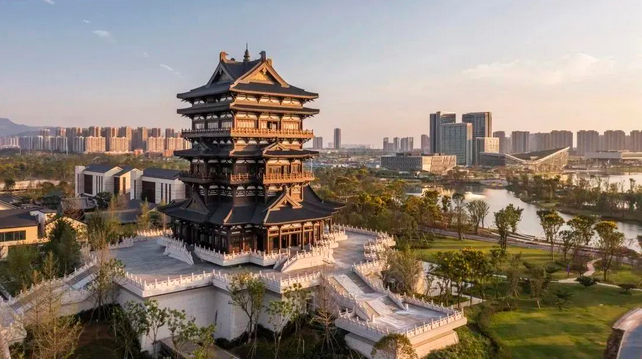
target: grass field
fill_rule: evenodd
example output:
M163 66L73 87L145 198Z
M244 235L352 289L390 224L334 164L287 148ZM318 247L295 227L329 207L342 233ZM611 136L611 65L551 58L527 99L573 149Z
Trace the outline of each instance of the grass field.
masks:
M638 287L642 286L640 283L642 280L642 276L634 272L631 265L625 264L621 264L608 272L607 277L607 282L615 284L628 283L632 283L638 285ZM594 276L598 281L602 281L603 275L601 268L601 262L599 261L594 264L596 271Z
M434 261L437 252L456 251L468 247L476 250L480 250L488 253L492 249L498 246L494 243L474 240L465 240L459 241L458 239L447 237L436 236L429 249L420 249L414 250L421 259L429 262ZM538 264L545 266L554 264L550 257L550 252L546 250L534 249L522 247L518 247L509 243L507 251L510 254L516 254L521 253L523 261L531 263ZM562 279L566 278L566 269L563 269L553 274L553 279ZM571 273L571 277L575 277L578 275Z
M550 284L550 291L562 288L570 290L573 294L570 306L560 311L552 305L545 305L539 310L532 299L520 299L517 311L495 313L492 318L490 330L500 342L510 350L513 358L602 358L606 343L611 331L610 326L622 315L632 308L642 305L642 293L625 294L619 289L597 286L586 289L579 285Z

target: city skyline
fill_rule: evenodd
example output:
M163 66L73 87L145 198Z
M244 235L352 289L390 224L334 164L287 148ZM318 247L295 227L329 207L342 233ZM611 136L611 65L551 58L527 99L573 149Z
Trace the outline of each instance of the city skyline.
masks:
M228 31L239 19L260 21L264 9L251 3L220 4L195 1L189 3L138 1L89 2L76 0L3 1L0 5L0 21L6 25L0 32L6 40L0 52L0 77L13 87L0 88L0 116L28 125L74 127L90 121L96 125L120 127L134 122L141 126L186 128L190 123L176 114L176 92L208 76L221 48L241 59L246 42L253 57L264 49L284 70L285 79L299 79L301 86L317 88L322 95L314 105L325 110L307 126L319 136L331 139L335 128L343 128L343 143L379 144L393 118L404 118L394 122L400 136L419 136L429 131L429 117L424 108L443 109L460 114L477 111L493 111L494 129L509 132L516 130L540 131L593 129L602 132L611 128L633 131L642 114L642 81L642 46L628 37L641 31L642 25L635 18L642 8L639 2L621 2L618 7L591 1L520 3L496 1L458 6L457 2L412 2L402 7L386 2L366 13L358 3L346 3L343 14L337 14L330 3L273 3L276 18L289 26L270 26L260 32L251 27ZM315 22L292 16L295 12L319 14ZM207 13L228 12L230 16L213 22ZM380 25L393 22L403 24L393 29ZM211 38L214 33L227 33L222 39Z

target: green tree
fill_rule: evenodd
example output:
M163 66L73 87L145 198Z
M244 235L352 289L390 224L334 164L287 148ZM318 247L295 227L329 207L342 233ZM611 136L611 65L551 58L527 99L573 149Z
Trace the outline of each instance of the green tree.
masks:
M263 307L263 300L266 290L264 283L259 279L255 277L249 272L240 272L233 275L228 289L231 299L233 305L241 309L248 317L248 323L246 328L247 338L247 344L253 343L251 351L252 356L256 348L256 328L261 311Z
M383 337L373 345L372 353L370 354L372 358L378 357L396 359L413 359L417 358L417 354L412 344L406 335L394 333L392 333ZM378 356L379 352L383 353L382 356Z
M33 271L38 269L40 257L37 247L30 245L22 245L20 246L14 246L9 249L5 268L2 270L5 281L12 283L14 289L29 288L33 283Z
M474 228L475 234L478 234L480 225L484 228L484 222L486 217L489 213L490 209L488 205L485 201L481 200L473 200L467 204L468 213L472 223L474 224Z
M382 274L384 284L391 284L393 289L399 293L406 294L410 294L414 293L414 289L423 274L423 269L421 263L418 259L416 254L410 250L407 246L397 251L391 250L386 254L386 264Z
M139 229L140 230L149 230L151 227L151 217L150 212L149 205L147 201L143 201L141 205L140 213L139 213L137 221Z
M11 190L15 187L16 183L15 179L11 178L5 178L4 181L4 190Z
M551 259L554 259L554 251L555 239L560 229L565 223L564 221L557 211L553 210L539 209L541 210L537 210L537 215L540 220L540 225L542 226L545 236L546 240L550 243L550 253Z
M568 221L568 225L573 231L577 233L582 245L588 245L592 239L595 233L594 227L597 221L595 217L589 216L580 215L575 217Z
M275 359L278 358L279 351L283 330L293 315L294 311L293 304L287 300L283 300L279 301L271 301L266 311L268 315L268 321L272 327L274 342L274 349Z
M61 271L61 275L65 275L70 273L80 264L81 260L80 245L77 240L77 234L75 230L68 221L62 218L58 218L55 222L48 236L49 242L44 245L43 248L45 252L52 252L57 260Z
M156 300L145 300L144 304L146 315L148 325L146 334L151 335L153 348L152 355L155 359L157 356L157 338L159 330L162 326L166 325L169 315L169 310L166 308L160 308Z
M540 302L545 292L546 288L547 277L546 270L542 266L538 265L532 265L528 270L528 281L530 293L530 296L535 299L537 304L538 308L541 308Z
M467 216L465 200L465 196L460 193L455 193L452 198L454 205L454 212L455 224L457 231L458 235L458 239L461 241L463 238L463 232L467 222Z
M618 231L616 223L611 221L600 221L595 226L595 230L598 235L598 240L596 244L601 261L601 265L603 273L603 281L607 282L607 276L608 272L611 268L616 257L622 250L622 249L625 244L625 239L624 234Z

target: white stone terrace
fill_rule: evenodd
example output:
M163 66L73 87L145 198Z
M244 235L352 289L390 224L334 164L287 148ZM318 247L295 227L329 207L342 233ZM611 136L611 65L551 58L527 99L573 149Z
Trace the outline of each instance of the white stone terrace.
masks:
M194 255L192 265L165 255L165 247L158 244L156 236L136 241L133 246L118 248L111 251L112 256L120 260L124 264L127 278L123 280L123 286L141 296L146 297L210 285L214 282L224 289L226 280L232 274L244 271L249 271L260 276L265 279L269 290L280 292L296 281L311 286L316 285L321 274L347 273L351 271L351 265L366 261L364 254L364 245L376 235L347 231L347 239L338 242L338 246L333 249L335 263L307 268L284 273L276 270L271 266L262 267L254 264L245 264L225 267L203 261Z

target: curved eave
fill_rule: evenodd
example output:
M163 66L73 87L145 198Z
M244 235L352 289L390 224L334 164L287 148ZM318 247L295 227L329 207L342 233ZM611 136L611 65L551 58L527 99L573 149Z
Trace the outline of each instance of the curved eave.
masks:
M192 115L204 113L216 112L234 110L239 111L250 112L273 113L283 113L310 116L315 115L319 113L319 109L303 107L268 106L262 105L254 105L236 104L232 102L223 102L225 103L205 104L201 104L190 107L177 110L177 114L184 115Z

